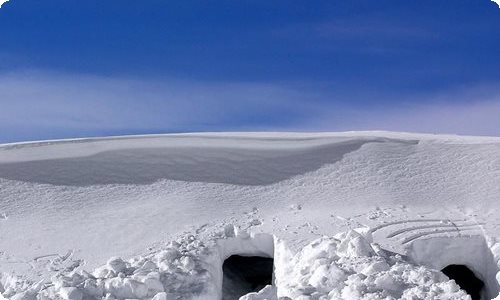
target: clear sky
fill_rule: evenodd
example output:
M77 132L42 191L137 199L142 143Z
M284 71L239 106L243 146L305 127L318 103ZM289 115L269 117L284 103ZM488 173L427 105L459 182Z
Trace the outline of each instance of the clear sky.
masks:
M490 0L429 0L407 1L398 0L292 1L248 1L84 0L9 0L0 9L0 142L105 135L199 131L310 131L387 130L488 135L500 135L500 7Z

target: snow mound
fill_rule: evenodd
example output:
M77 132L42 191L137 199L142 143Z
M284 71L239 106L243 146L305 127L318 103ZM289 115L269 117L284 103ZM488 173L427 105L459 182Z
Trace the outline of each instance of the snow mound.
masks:
M142 299L147 300L196 299L217 300L222 298L222 262L232 253L245 253L252 255L269 253L273 242L277 245L271 254L275 259L275 274L274 284L263 289L241 296L239 300L308 299L466 299L470 297L441 272L412 264L399 255L390 255L372 243L370 236L351 231L331 237L322 237L312 242L297 253L293 253L284 242L264 234L251 234L241 231L236 235L227 228L205 244L194 235L187 235L176 241L171 242L159 251L127 260L117 257L110 258L107 263L91 272L80 270L59 274L49 279L29 285L11 278L2 278L2 296L13 300L56 299L74 300L109 299Z
M292 258L291 262L284 265L277 275L278 294L293 299L431 299L467 299L467 295L453 282L449 280L441 272L412 264L399 255L387 256L385 252L377 251L371 246L368 239L355 231L350 231L334 238L326 237L314 241Z

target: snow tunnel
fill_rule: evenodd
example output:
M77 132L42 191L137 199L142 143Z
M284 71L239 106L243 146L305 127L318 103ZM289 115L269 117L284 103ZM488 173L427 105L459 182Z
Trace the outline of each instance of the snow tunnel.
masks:
M222 296L222 300L233 300L238 299L246 294L259 291L268 285L273 285L274 279L274 236L267 234L257 234L253 236L243 236L220 240L219 244L221 256L221 269L220 288Z
M498 295L500 289L499 284L496 279L497 267L492 253L488 246L485 237L478 235L465 236L433 237L413 241L408 256L413 262L438 270L441 270L445 275L452 279L466 292L474 299L482 300L491 299Z
M223 282L222 286L223 292L223 300L231 300L238 299L242 296L252 292L258 292L266 286L268 285L272 285L273 277L273 258L258 256L248 256L232 255L224 261L223 268Z
M483 293L484 283L481 279L477 278L473 271L464 265L447 265L444 269L440 270L449 278L454 280L460 287L464 291L471 296L472 300L481 300L481 296Z

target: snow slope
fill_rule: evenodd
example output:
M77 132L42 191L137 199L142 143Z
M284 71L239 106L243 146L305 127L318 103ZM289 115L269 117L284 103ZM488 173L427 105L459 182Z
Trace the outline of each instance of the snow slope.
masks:
M216 299L220 272L212 258L238 254L266 254L275 257L276 294L294 299L320 299L321 293L332 299L335 289L342 299L343 290L337 285L321 288L318 282L309 292L297 287L297 282L312 280L313 274L282 276L280 272L294 266L304 266L320 258L301 250L317 243L330 245L331 259L345 257L345 264L359 266L342 270L349 288L360 286L364 279L351 278L348 285L346 275L363 274L358 259L362 257L364 268L382 259L394 274L415 268L414 263L437 269L453 264L466 264L485 281L489 299L498 294L497 262L500 258L499 214L500 180L500 138L447 136L380 132L347 132L342 133L227 133L185 134L104 138L10 144L0 146L0 271L4 274L0 281L0 291L9 296L26 289L30 284L58 274L72 274L83 269L91 271L117 256L132 260L126 263L128 270L134 269L134 257L140 261L150 257L158 270L161 263L180 264L189 275L193 269L205 270L213 276L204 281L199 278L185 288L195 294L205 286L216 290L207 299ZM412 279L400 275L401 286L379 283L378 296L400 297L412 288ZM207 244L181 257L157 258L172 246L171 240L182 246L196 241ZM342 256L339 244L353 241L366 240L366 251ZM433 278L429 285L447 281L428 270L417 274ZM447 283L442 283L441 294L462 295ZM272 242L251 242L258 233L266 234ZM195 299L187 293L175 295L170 292L170 298ZM351 229L362 228L360 237L353 237ZM219 240L231 240L238 236L237 242L220 245ZM332 241L325 240L343 232L351 232ZM185 256L207 267L198 269ZM364 294L369 295L369 284L365 282ZM388 251L401 254L397 256L381 254ZM372 272L388 272L387 266ZM208 253L195 253L206 246ZM192 236L193 241L185 242L186 236ZM123 278L112 284L123 285ZM179 282L189 282L187 276ZM393 288L398 291L387 294Z

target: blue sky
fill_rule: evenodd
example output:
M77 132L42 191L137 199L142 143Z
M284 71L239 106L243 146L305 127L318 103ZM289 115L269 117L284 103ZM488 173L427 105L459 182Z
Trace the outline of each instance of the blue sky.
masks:
M109 0L9 0L0 9L0 142L105 135L197 131L308 131L387 130L488 135L500 135L500 8L490 0L348 1L176 1L154 0L147 1Z

